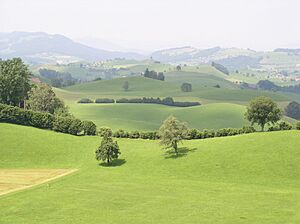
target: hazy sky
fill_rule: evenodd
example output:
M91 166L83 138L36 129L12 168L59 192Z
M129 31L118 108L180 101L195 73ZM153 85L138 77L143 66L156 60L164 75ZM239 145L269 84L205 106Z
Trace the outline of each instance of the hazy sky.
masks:
M129 48L148 50L185 45L191 45L202 48L215 46L252 48L260 50L264 50L282 47L300 48L300 0L295 0L0 0L0 32L21 31L41 31L62 34L76 40L92 38L98 38Z

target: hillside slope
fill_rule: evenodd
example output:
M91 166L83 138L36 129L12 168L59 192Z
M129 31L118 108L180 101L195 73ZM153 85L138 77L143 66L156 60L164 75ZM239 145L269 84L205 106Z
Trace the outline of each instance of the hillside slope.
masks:
M282 223L297 224L300 220L299 209L300 187L300 152L298 148L300 141L300 131L294 131L250 134L232 137L187 141L180 147L180 156L176 158L162 151L157 141L120 139L121 157L114 167L98 166L94 158L94 151L99 143L99 137L78 137L26 127L0 123L1 148L1 168L79 168L79 172L48 184L0 197L1 216L0 222L5 224L60 223L72 222L76 224L87 223L120 223L218 223L222 224L243 223L256 223L267 224Z

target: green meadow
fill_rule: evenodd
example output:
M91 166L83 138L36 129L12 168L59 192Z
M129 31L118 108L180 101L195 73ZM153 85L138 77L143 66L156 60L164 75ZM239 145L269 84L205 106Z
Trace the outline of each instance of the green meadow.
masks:
M84 223L219 223L225 224L244 223L279 224L283 223L296 224L300 222L300 168L299 157L300 131L291 131L264 133L257 133L224 138L184 141L179 150L179 156L175 157L162 149L158 141L119 139L122 156L110 167L99 165L94 156L94 152L100 141L100 137L79 137L27 127L1 123L0 127L1 145L0 149L1 159L0 168L26 169L77 168L77 172L46 184L39 185L29 189L15 192L0 197L0 224L71 223L77 224Z
M165 73L165 82L139 76L127 77L96 81L72 86L61 89L55 89L56 94L65 101L74 115L81 119L94 121L98 127L109 127L115 130L119 129L130 130L157 130L164 119L170 115L173 115L185 122L191 127L201 129L212 129L230 127L240 127L250 124L244 119L245 107L251 99L262 95L270 97L284 107L292 96L274 92L253 90L239 89L237 85L224 79L220 73L209 66L199 68L201 72L195 72L196 68L192 68L186 67L184 71L173 71ZM115 99L126 98L157 97L163 98L171 95L176 101L193 101L200 102L202 105L194 107L180 108L154 104L78 104L77 101L83 98L88 98L94 100L98 98L111 98ZM180 87L183 82L192 83L193 88L192 92L182 92ZM121 87L126 80L129 84L129 91L124 91ZM220 85L221 88L215 88L214 85ZM192 71L185 71L189 68Z

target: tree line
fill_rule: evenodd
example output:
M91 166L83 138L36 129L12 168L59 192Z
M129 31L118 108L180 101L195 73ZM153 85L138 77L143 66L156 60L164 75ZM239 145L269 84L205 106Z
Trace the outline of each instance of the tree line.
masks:
M164 76L163 72L157 72L153 70L149 71L149 70L147 67L146 69L142 74L143 77L154 79L163 81L165 80L165 76Z
M188 107L202 105L198 102L183 102L173 101L175 100L171 97L159 98L160 97L155 98L151 97L144 97L142 98L131 98L129 99L125 98L117 99L117 100L106 98L99 98L94 101L88 98L83 98L78 101L78 103L132 103L151 104L160 104L169 106L184 107Z

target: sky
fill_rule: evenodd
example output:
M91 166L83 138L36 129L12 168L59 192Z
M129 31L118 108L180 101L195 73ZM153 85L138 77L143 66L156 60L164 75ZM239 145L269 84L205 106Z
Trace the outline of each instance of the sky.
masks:
M192 46L200 48L207 48L216 46L229 47L249 48L257 50L272 50L279 47L292 48L300 48L300 0L295 0L0 0L0 32L25 31L40 31L52 34L61 34L73 39L90 45L109 48L138 49L145 51L150 51L165 48L184 46Z

